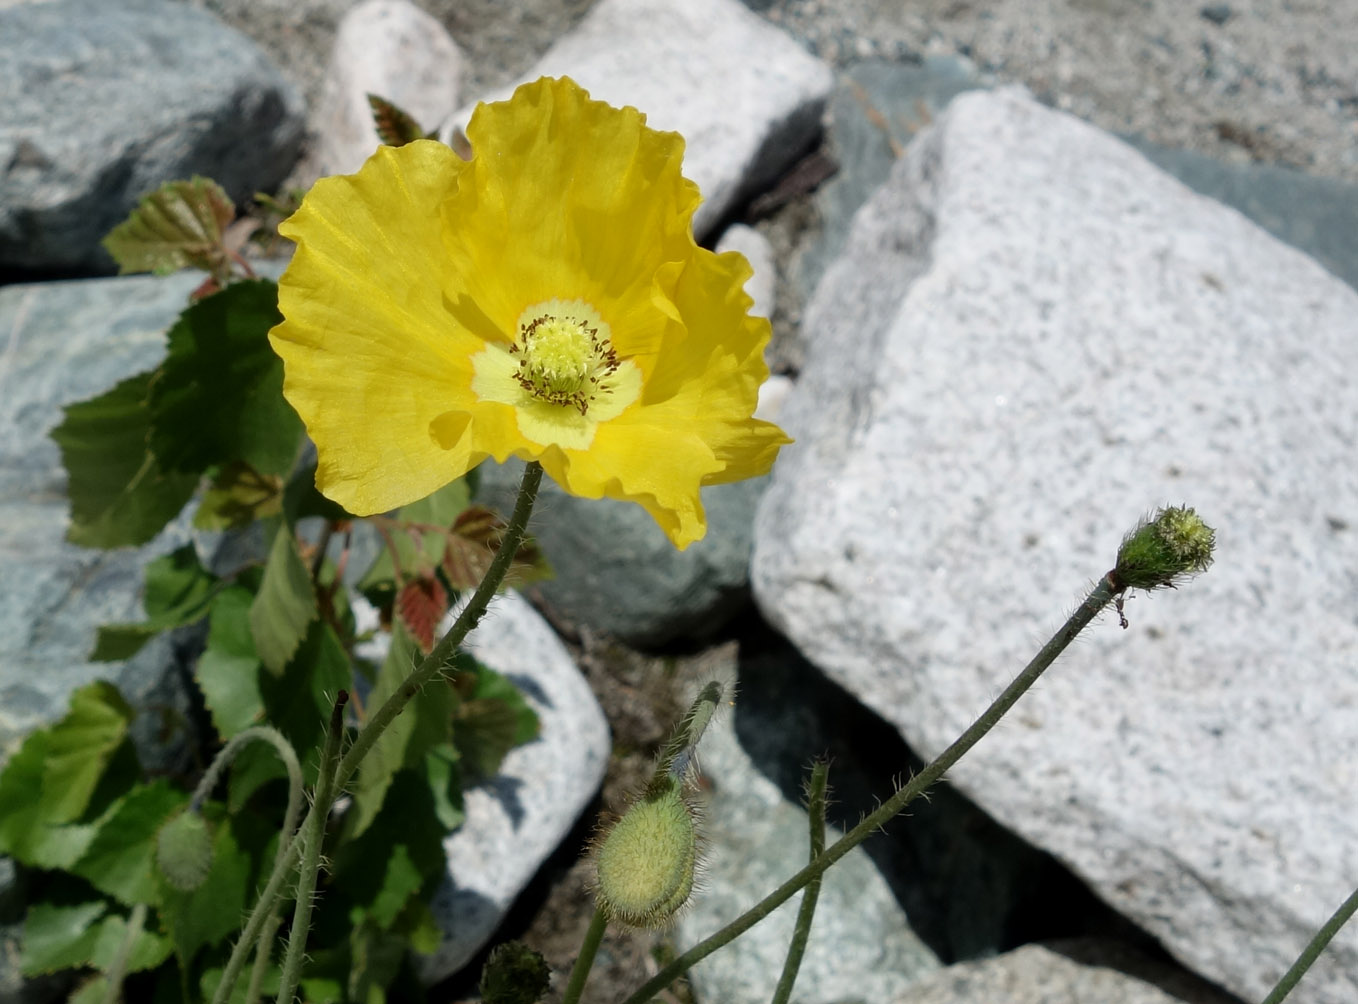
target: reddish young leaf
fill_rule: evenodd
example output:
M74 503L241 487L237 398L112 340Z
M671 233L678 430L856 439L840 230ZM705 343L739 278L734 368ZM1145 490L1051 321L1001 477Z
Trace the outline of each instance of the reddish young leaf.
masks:
M462 511L455 520L442 563L442 568L449 583L455 590L473 589L481 582L500 547L507 525L505 521L488 507L473 505ZM520 585L549 576L550 571L534 541L524 539L506 577L507 584Z
M430 575L408 581L397 596L396 609L401 620L418 644L423 652L428 653L433 647L438 624L448 609L448 595L436 576Z

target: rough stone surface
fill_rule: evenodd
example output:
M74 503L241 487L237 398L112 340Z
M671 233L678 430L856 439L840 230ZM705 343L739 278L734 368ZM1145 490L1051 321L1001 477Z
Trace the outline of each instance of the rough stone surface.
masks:
M14 744L28 731L62 717L70 692L97 678L121 680L124 664L87 662L99 624L141 620L140 592L143 563L190 538L187 526L180 520L141 549L91 550L66 543L67 506L60 452L48 433L61 419L61 406L100 394L122 379L155 366L164 354L164 333L202 277L189 272L169 278L135 277L10 286L0 291L0 430L0 531L0 697L0 751ZM169 642L150 646L131 662L133 692L156 692Z
M465 824L444 841L451 879L437 892L431 908L446 936L438 952L421 960L421 976L432 984L461 968L489 939L514 900L571 828L600 787L610 750L609 728L589 687L549 625L516 593L498 596L480 626L468 637L467 646L481 661L510 677L541 718L540 738L509 753L495 778L464 791Z
M1358 373L1358 294L1235 213L1189 192L1114 139L1013 92L966 94L913 147L857 219L848 246L808 308L808 366L781 417L799 444L783 453L758 518L753 580L762 609L814 662L893 723L920 754L935 755L969 723L1050 631L1080 585L1110 566L1119 536L1142 510L1186 499L1220 529L1217 566L1187 590L1130 601L1131 632L1105 617L1026 699L1007 723L950 773L954 783L1000 821L1069 865L1104 899L1159 938L1184 963L1250 999L1261 996L1358 875L1358 811L1351 798L1358 752L1358 632L1351 611L1358 520L1354 373ZM1358 931L1345 931L1309 976L1311 1002L1341 1004L1358 996Z
M998 957L954 965L924 978L906 992L891 998L893 1004L973 1004L984 1001L990 1004L1176 1004L1181 1000L1150 984L1111 969L1082 965L1039 945L1029 945Z
M678 950L683 952L741 914L808 862L808 813L801 803L789 801L776 784L762 773L738 740L730 716L715 719L699 745L699 760L704 781L699 799L704 840L699 886L674 929ZM896 999L911 983L940 966L936 957L913 932L892 891L863 849L857 848L827 873L821 889L811 933L793 996L804 1004L820 1004L857 999L873 1001ZM798 895L732 944L700 963L689 976L698 999L728 1004L767 1002L776 988L801 901ZM826 833L827 845L841 834L831 825Z
M637 647L651 647L675 641L699 642L723 626L748 600L748 577L754 510L768 480L763 478L703 488L702 497L708 520L707 536L678 552L647 512L635 503L610 499L584 499L569 495L545 478L529 531L538 540L554 570L555 578L529 587L529 594L564 628L603 631ZM522 464L513 460L506 465L482 464L479 497L502 513L510 513L522 473Z
M302 136L305 115L300 97L251 41L203 12L160 0L49 0L0 9L0 210L0 267L55 271L111 271L113 264L97 242L136 205L137 198L165 181L203 174L217 179L238 202L279 182L291 167Z
M390 101L408 113L426 129L431 129L457 110L463 59L461 52L439 22L407 0L368 0L351 9L340 23L314 124L317 135L316 170L319 175L355 172L379 145L367 96L370 92Z
M694 216L694 231L701 236L746 195L757 191L807 148L818 132L821 112L834 81L829 67L804 51L794 40L734 0L690 0L680 5L667 0L600 0L580 24L553 46L521 80L569 74L595 98L618 106L631 105L646 113L651 128L678 131L687 141L683 172L700 186L704 199ZM459 111L452 123L464 128L473 109ZM488 102L509 97L512 87L483 96Z

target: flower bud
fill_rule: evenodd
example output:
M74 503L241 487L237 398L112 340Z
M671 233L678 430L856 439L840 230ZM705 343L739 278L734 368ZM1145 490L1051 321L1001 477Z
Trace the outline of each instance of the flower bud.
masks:
M176 889L187 892L198 888L206 879L211 868L213 856L212 839L205 821L198 812L186 811L173 817L162 826L157 837L156 850L156 864L167 882Z
M1119 550L1116 567L1112 573L1118 588L1148 590L1163 586L1171 586L1181 579L1205 571L1212 561L1216 532L1206 525L1191 507L1166 507L1157 511L1153 517L1143 521L1124 540Z
M656 928L665 925L684 904L692 890L696 860L695 810L688 804L677 781L668 778L655 785L625 813L599 843L597 857L597 902L609 919L637 927Z

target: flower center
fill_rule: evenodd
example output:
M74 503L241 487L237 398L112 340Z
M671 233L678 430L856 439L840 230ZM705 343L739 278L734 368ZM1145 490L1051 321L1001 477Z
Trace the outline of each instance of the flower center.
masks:
M527 308L519 318L517 342L508 350L520 360L514 378L522 388L540 400L551 404L574 407L584 416L598 393L610 389L608 379L619 369L620 361L610 342L608 325L585 302L552 300Z

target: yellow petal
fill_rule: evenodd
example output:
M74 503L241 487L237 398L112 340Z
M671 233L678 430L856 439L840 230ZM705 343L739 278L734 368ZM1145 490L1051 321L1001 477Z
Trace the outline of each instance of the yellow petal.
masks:
M483 343L451 322L430 268L444 252L439 207L465 166L445 145L420 141L398 148L382 146L356 175L320 180L280 232L298 242L296 255L280 281L280 308L285 320L271 331L271 342L285 363L284 394L303 419L318 449L318 487L357 516L384 511L423 497L457 477L481 459L465 435L451 446L437 442L430 430L434 419L454 408L470 413L476 401L469 388L471 354Z

